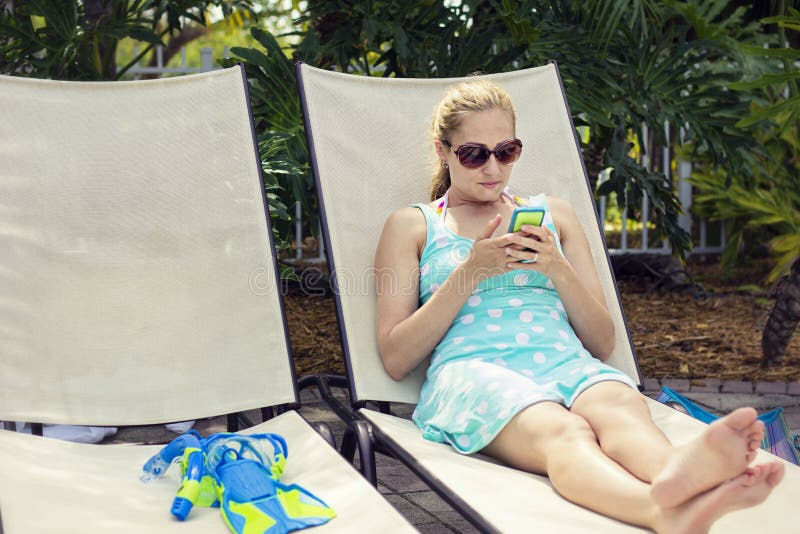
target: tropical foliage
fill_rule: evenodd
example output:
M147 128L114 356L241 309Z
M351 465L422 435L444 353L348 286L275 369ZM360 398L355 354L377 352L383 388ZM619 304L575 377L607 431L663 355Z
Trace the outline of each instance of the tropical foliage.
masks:
M661 172L642 166L632 149L636 145L654 157L667 139L663 124L682 125L683 140L715 165L750 166L760 153L753 136L735 124L748 111L749 99L727 88L742 77L743 46L760 47L758 24L745 20L746 8L731 8L729 0L698 0L659 2L648 0L608 0L593 2L552 1L464 0L460 2L387 0L379 2L309 0L295 35L300 41L288 54L316 66L358 74L377 76L453 77L476 72L498 72L538 65L553 59L558 63L576 125L589 126L592 135L584 148L590 175L595 180L600 169L611 169L608 180L599 187L599 194L613 192L632 217L640 210L642 194L647 193L650 203L649 219L656 222L654 239L667 238L677 254L682 255L691 248L690 237L676 222L681 208L672 187ZM233 51L252 66L257 65L267 79L272 75L263 60L278 52L263 42L266 36L260 33L264 50ZM291 192L303 199L312 215L314 200L309 178L292 177ZM273 107L296 108L294 93L271 92ZM286 159L306 164L297 142L286 152ZM285 117L281 112L275 122L266 107L264 120L277 133ZM641 131L644 124L651 134L646 145ZM291 137L297 133L292 129L284 132ZM669 135L674 143L677 127Z
M753 166L712 169L706 166L705 172L698 172L692 177L700 193L696 198L699 208L712 218L727 220L731 230L729 242L723 257L723 264L730 269L735 265L748 231L752 240L766 242L775 257L775 266L769 276L770 282L783 277L778 285L777 298L763 332L762 347L766 364L778 363L800 319L800 125L800 94L798 90L800 71L794 63L800 59L800 50L788 48L786 31L800 32L800 11L789 7L784 14L782 5L780 14L763 20L764 24L777 24L778 47L748 49L747 53L761 58L758 71L749 73L749 80L731 84L731 89L752 95L751 112L737 123L739 127L747 129L764 149Z
M165 46L167 39L176 36L190 23L202 26L207 23L206 13L214 6L227 15L237 9L250 9L253 0L89 0L75 1L53 0L0 0L0 73L66 80L117 80L130 66L150 52L155 45ZM144 43L141 53L126 65L117 66L117 45L125 37Z

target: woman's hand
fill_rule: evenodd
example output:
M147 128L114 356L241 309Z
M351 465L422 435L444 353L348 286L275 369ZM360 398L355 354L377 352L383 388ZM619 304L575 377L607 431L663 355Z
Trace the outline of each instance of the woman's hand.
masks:
M507 266L510 259L506 252L507 247L512 246L515 238L513 234L504 234L497 237L491 237L502 222L502 215L498 214L489 220L484 228L475 239L469 257L465 262L465 266L473 277L473 281L477 285L481 280L502 274L510 270Z
M513 245L506 247L505 252L508 258L507 263L508 269L524 269L537 271L552 279L557 277L570 265L558 249L554 236L548 228L541 226L523 225L519 232L510 234Z

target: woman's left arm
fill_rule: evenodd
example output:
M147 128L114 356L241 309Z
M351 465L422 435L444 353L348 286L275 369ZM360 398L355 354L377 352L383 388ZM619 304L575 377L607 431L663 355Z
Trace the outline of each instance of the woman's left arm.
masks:
M596 357L604 361L610 356L615 342L614 325L606 304L599 277L595 268L586 236L574 210L570 204L561 199L548 197L547 201L560 239L564 255L559 254L551 232L545 227L524 227L520 235L520 245L529 247L536 255L536 263L527 264L517 263L512 264L514 268L529 268L543 273L551 279L561 299L570 322L584 346ZM528 252L513 250L512 255L519 259L531 259Z

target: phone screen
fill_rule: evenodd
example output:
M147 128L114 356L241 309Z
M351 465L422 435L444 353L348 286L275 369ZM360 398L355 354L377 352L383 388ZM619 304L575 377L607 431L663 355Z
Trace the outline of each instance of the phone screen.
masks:
M508 232L510 233L519 231L522 225L541 226L544 218L544 208L522 207L514 208L510 222Z

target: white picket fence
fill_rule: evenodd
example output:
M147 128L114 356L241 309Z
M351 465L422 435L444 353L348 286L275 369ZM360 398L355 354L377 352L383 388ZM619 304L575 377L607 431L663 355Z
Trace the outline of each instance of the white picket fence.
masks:
M162 47L155 47L156 66L134 65L128 72L137 78L144 74L164 75L187 74L210 71L218 68L213 57L213 50L207 46L200 49L201 65L197 67L188 67L185 46L180 50L180 65L173 67L164 66L164 56ZM649 245L648 213L649 209L649 199L644 195L640 211L643 215L640 245L636 247L629 246L629 238L627 210L623 212L618 246L609 247L610 254L633 253L648 253L669 254L671 251L666 241L656 248ZM693 222L691 213L692 197L692 186L686 179L691 173L691 162L678 159L676 163L677 172L676 187L684 213L679 216L679 225L691 234ZM295 260L317 263L326 261L321 236L313 236L318 246L316 251L307 251L303 241L308 235L304 228L301 205L298 201L295 205L294 224ZM705 220L699 219L697 238L691 252L696 254L721 252L726 242L725 225L721 225L716 233L718 238L711 243L709 225ZM662 171L667 180L671 180L671 149L669 145L661 147L663 166ZM605 226L608 216L608 199L602 196L598 203L599 214ZM651 169L651 159L646 154L642 156L641 165ZM649 133L646 126L643 126L643 144L647 146ZM665 126L667 139L670 139L668 122ZM607 173L601 173L600 182L607 177ZM134 55L138 54L138 50L134 47ZM228 49L224 53L228 58Z
M180 62L178 66L170 67L164 65L164 51L162 46L156 46L154 49L156 60L156 66L143 65L139 61L127 71L138 79L144 74L161 76L165 74L178 75L206 72L220 68L216 63L213 54L213 49L209 47L200 47L201 66L197 67L188 67L187 60L186 47L182 47L179 52ZM135 58L139 53L138 46L134 46L133 52ZM224 53L224 57L229 57L229 52L226 46Z

